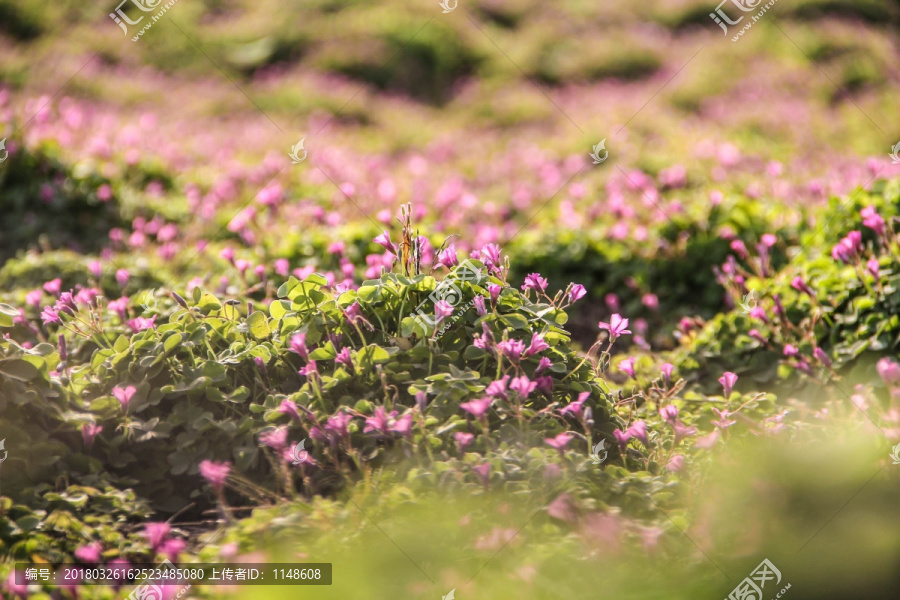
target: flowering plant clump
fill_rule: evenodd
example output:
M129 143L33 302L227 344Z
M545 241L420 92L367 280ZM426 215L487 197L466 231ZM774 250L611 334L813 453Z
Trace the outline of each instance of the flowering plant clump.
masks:
M602 376L603 367L576 355L565 328L566 310L585 295L582 286L572 284L552 297L546 295L547 280L535 272L518 288L507 284L508 262L491 243L461 262L450 246L438 255L433 273L420 273L421 246L405 229L404 242L395 246L386 232L375 239L395 256L381 274L358 285L334 284L318 273L288 277L263 308L251 301L223 300L195 285L185 296L173 292L150 314L136 310L136 297L107 300L99 289L84 287L66 291L59 280L50 281L29 296L27 312L4 306L4 323L27 337L55 340L55 344L3 341L19 368L9 361L0 374L16 369L16 375L1 382L71 407L59 413L59 427L71 432L67 451L82 452L124 482L138 469L142 474L134 489L164 511L213 496L223 511L233 502L325 493L340 487L342 480L403 457L419 454L451 456L495 450L499 433L512 426L517 433L503 440L526 447L549 437L588 449L617 429ZM627 319L616 316L609 328L609 345L629 333Z

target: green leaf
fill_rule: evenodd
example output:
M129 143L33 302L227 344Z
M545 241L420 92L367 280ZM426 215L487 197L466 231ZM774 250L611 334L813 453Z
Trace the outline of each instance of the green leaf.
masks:
M0 361L0 373L12 379L24 382L34 379L39 376L40 372L38 368L30 362L24 359L5 359Z
M19 315L19 311L13 307L6 304L0 304L0 327L11 327L13 324L13 319Z
M381 363L390 360L390 355L386 350L376 345L370 345L358 351L357 356L357 361L361 364L366 365L370 363Z
M223 307L216 297L208 293L203 293L198 303L198 307L202 312L207 313L212 311L221 309Z
M183 338L180 333L176 333L171 335L165 339L163 344L166 356L169 354L182 343Z
M283 300L275 300L270 306L270 314L272 318L278 320L282 318L286 314L290 311L291 306L290 302Z
M515 313L501 315L501 321L515 329L529 329L528 320L522 315Z
M270 330L267 317L264 312L258 311L250 315L250 316L247 320L250 330L251 335L257 339L266 339L270 334Z
M326 286L328 283L326 279L322 275L318 273L311 273L307 278L302 281L305 283L309 283L313 284L317 286Z

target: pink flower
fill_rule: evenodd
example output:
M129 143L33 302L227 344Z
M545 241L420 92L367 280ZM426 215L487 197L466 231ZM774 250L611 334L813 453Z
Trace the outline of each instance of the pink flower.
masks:
M627 433L632 437L641 441L645 447L649 447L648 435L645 422L641 420L635 422L627 429Z
M530 394L536 388L537 384L529 380L528 376L522 376L513 378L509 385L510 389L519 393L522 398L527 398Z
M117 282L120 286L124 288L127 284L130 279L130 275L128 271L124 269L120 269L116 271L115 277Z
M56 278L43 284L43 289L49 294L54 296L58 296L61 290L61 283L62 283L60 278Z
M123 296L116 300L108 302L108 308L116 314L122 322L125 322L128 305L128 297Z
M635 377L635 357L630 357L618 363L618 369L633 378Z
M311 379L318 374L317 366L316 361L310 360L307 365L298 370L298 375Z
M813 352L814 357L821 363L827 367L831 367L831 361L827 354L820 348L816 347Z
M604 296L604 300L607 307L611 312L617 312L620 306L619 299L617 295L613 293L608 293Z
M552 361L551 361L546 357L541 357L538 365L535 370L534 375L536 377L545 370L553 365Z
M529 348L525 351L524 356L529 357L540 352L549 348L550 346L544 340L543 336L534 332Z
M494 270L499 268L501 264L500 249L498 245L493 243L489 243L482 247L479 254L484 264Z
M666 383L670 383L674 367L672 364L667 362L668 363L664 363L659 367L664 376Z
M117 386L113 388L112 393L115 398L119 400L125 412L127 411L132 398L136 392L136 388L133 386L129 386L122 388Z
M792 357L796 356L800 353L797 348L791 344L786 344L783 350L784 356L788 357Z
M103 426L98 426L92 422L87 424L83 425L81 431L85 447L89 452L92 446L95 437L103 430Z
M677 444L685 437L695 435L698 431L696 427L690 426L692 427L685 426L681 421L675 421L672 425L674 431L675 437L674 443Z
M36 307L40 305L43 294L43 291L39 289L29 291L26 295L25 298L26 305Z
M325 427L325 429L331 433L335 434L342 438L346 438L349 434L347 429L348 425L352 420L352 415L344 412L334 414L328 418Z
M301 418L296 404L294 401L287 399L283 400L278 409L278 413L289 415L292 419L299 420Z
M563 432L552 438L545 438L545 443L562 453L565 448L572 439L574 434L567 432Z
M552 377L546 376L542 376L534 380L536 390L548 396L552 395L554 383Z
M815 297L814 291L808 286L800 276L797 276L792 279L791 283L791 287L799 292L805 293L811 297Z
M449 269L453 268L459 264L455 247L452 243L447 248L439 253L438 258L438 262Z
M900 364L887 357L883 357L876 364L876 369L879 375L884 381L888 385L900 383Z
M474 440L474 435L469 433L461 432L456 432L453 436L458 446L459 452L463 453Z
M870 206L863 208L860 212L860 214L863 218L863 225L873 230L877 235L882 236L885 230L885 221L877 212L875 206Z
M738 377L735 373L731 372L725 372L722 377L719 378L719 383L723 386L724 394L726 398L730 397L731 392L734 386L738 379Z
M659 307L659 301L656 295L651 293L647 293L642 296L642 304L650 310L657 311Z
M283 258L279 258L274 261L274 269L275 273L283 277L288 277L290 270L290 264L288 260Z
M305 342L306 337L305 333L298 333L291 336L290 346L291 350L307 360L309 352Z
M685 462L684 456L680 455L674 455L669 461L666 466L670 471L675 472L679 472L684 468Z
M233 264L234 263L235 253L234 249L230 247L226 247L220 251L219 256L223 259Z
M762 306L756 306L749 311L749 316L754 319L760 320L764 322L768 322L768 317L765 310Z
M463 410L471 414L475 417L479 419L483 418L490 408L492 401L490 398L483 398L464 403L463 402L460 406Z
M199 471L201 476L218 492L222 490L231 470L231 462L219 462L208 460L202 460L199 465Z
M486 308L484 297L477 293L473 299L473 303L479 316L483 316L487 313Z
M171 561L176 562L180 554L186 547L186 542L180 539L169 539L164 541L159 551Z
M279 427L263 433L259 434L259 441L263 444L279 452L286 448L288 432L285 427Z
M350 305L343 311L346 318L350 323L355 323L360 317L361 319L362 312L361 308L358 302L355 301Z
M490 463L485 462L486 463L473 467L473 469L478 476L482 484L486 489L489 485L490 481L491 468Z
M580 418L583 411L583 406L585 402L590 396L590 392L581 392L576 401L570 403L558 411L562 415L569 413L573 414L576 418Z
M880 267L879 262L876 258L872 258L867 261L866 266L869 273L873 275L873 277L877 278L879 277Z
M507 399L507 395L506 393L508 380L510 379L510 375L504 375L501 379L491 382L484 392L489 396L496 398Z
M679 411L675 405L671 405L671 404L666 406L659 409L659 413L662 417L665 420L671 424L674 424L677 418Z
M610 340L614 341L622 335L633 333L627 329L629 323L629 319L623 318L617 313L612 313L609 323L600 322L597 326L601 329L609 331Z
M497 284L491 283L487 285L490 296L492 305L496 305L496 303L503 288Z
M411 413L408 413L393 422L389 428L391 432L397 433L405 437L411 436L413 417Z
M707 435L697 439L694 444L694 447L704 449L708 449L713 447L718 440L720 436L720 430L716 429L711 433Z
M836 260L840 260L848 265L852 258L859 254L861 247L861 233L858 231L852 231L836 245L832 248L832 257Z
M388 433L389 419L397 415L395 410L390 413L387 413L386 409L382 406L378 406L375 410L374 416L365 418L365 425L364 432L368 433L376 431L386 435Z
M505 340L497 343L497 348L508 358L514 362L518 362L525 350L525 346L523 342L518 340Z
M586 290L584 286L580 284L575 284L570 288L568 300L570 304L575 302L582 298L586 295Z
M157 315L153 315L151 318L139 317L127 321L126 325L135 333L154 328L155 322Z
M336 356L334 360L336 364L342 364L348 367L348 368L352 368L353 364L351 356L349 347L344 347Z
M715 408L711 409L718 415L719 419L718 421L714 420L710 422L720 428L726 428L737 423L735 421L729 418L732 413L727 410L722 410Z
M537 273L531 273L525 279L525 283L522 287L522 291L533 290L542 292L547 288L548 284L547 280Z
M624 452L627 446L628 442L632 436L630 430L624 431L618 430L614 430L613 434L622 452Z
M92 542L92 543L78 547L74 552L74 557L81 562L90 563L102 563L102 545L98 542Z
M398 253L396 247L390 239L390 235L388 231L384 231L383 233L374 238L374 242L379 245L380 245L393 254L397 255Z
M20 580L25 580L25 575L24 571L12 569L5 583L5 586L8 591L16 597L23 598L28 598L28 583L18 584L16 583L17 575Z
M143 535L144 535L155 554L169 534L171 529L168 523L162 522L151 522L146 524ZM201 470L204 462L210 462L204 460L201 464Z
M766 345L768 340L756 329L751 329L748 333L749 336L756 340L761 344Z
M61 322L59 316L59 312L54 308L50 306L45 306L41 314L42 321L45 325L52 324L57 324Z
M731 242L730 246L731 250L735 252L741 259L747 259L748 255L746 247L742 241L736 239Z
M435 316L438 322L442 321L444 318L448 317L453 314L454 308L452 304L445 300L440 300L435 303Z

